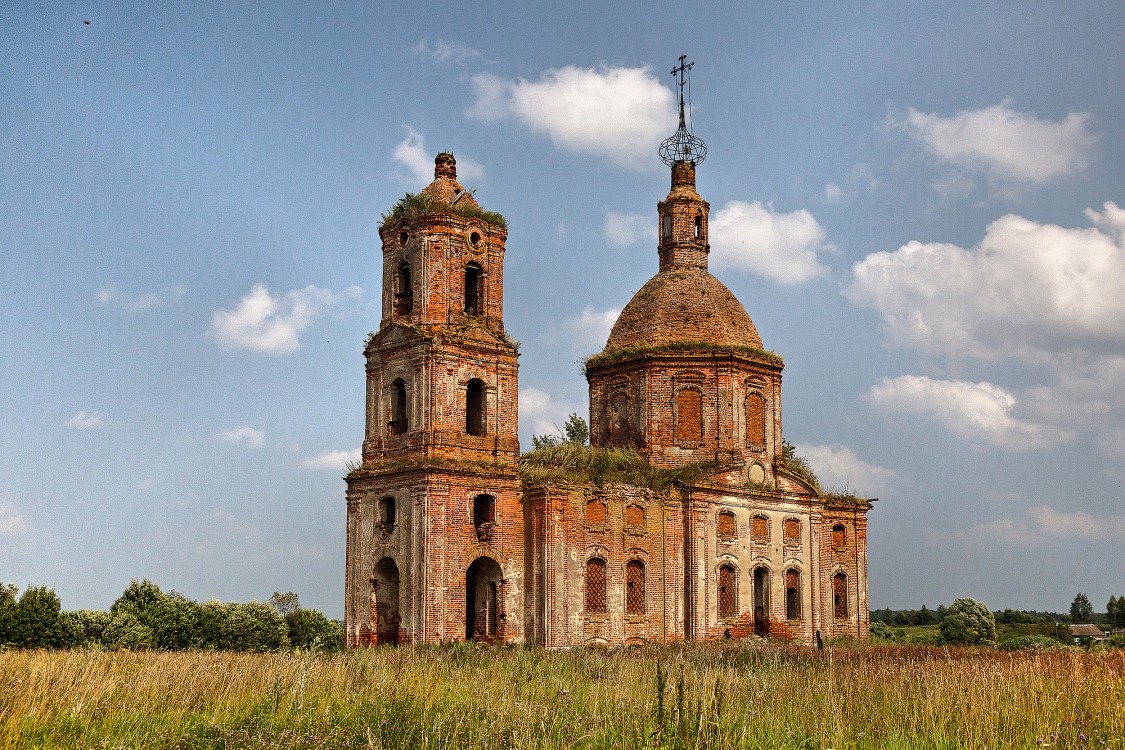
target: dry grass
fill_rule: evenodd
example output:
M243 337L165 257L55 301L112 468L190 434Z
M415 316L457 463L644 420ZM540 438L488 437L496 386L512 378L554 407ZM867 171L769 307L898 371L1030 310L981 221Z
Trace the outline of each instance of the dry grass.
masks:
M627 652L478 649L471 647L376 649L338 655L187 653L0 652L0 748L899 748L1124 748L1125 726L1125 651L1089 652L1073 649L1027 653L909 647L835 648L826 659L807 649L761 645L675 648ZM658 666L666 678L658 690Z

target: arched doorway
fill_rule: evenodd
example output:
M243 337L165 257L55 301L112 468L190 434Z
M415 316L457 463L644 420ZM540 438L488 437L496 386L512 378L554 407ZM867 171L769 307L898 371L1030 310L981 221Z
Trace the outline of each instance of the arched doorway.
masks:
M375 633L375 642L379 644L399 644L399 627L401 619L399 608L399 569L392 558L382 558L377 564L372 578L371 605L372 627Z
M769 636L769 608L770 604L769 589L770 574L766 568L760 567L754 570L753 580L754 600L754 631L756 636L765 637Z
M488 557L480 557L469 566L466 575L466 640L485 642L500 641L500 631L499 622L501 618L499 588L502 576L500 568L496 561Z

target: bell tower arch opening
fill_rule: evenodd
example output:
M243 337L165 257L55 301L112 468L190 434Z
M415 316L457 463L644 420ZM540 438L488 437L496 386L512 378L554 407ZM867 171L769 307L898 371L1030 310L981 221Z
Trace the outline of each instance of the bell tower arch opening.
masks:
M471 564L466 573L466 640L486 642L492 642L502 637L500 622L504 616L501 611L499 591L502 580L502 572L497 562L489 557L480 557Z

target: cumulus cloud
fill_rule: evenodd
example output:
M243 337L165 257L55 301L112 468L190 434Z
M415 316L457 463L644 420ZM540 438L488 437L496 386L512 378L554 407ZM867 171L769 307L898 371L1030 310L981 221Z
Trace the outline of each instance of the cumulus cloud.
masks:
M15 537L23 534L29 530L29 527L19 510L13 504L6 501L0 500L0 537Z
M578 316L568 318L563 321L562 327L574 350L585 353L602 349L605 345L613 326L621 312L620 308L612 308L605 310L597 310L590 306L585 306Z
M349 463L358 463L361 459L361 450L357 448L353 450L344 450L326 451L304 459L301 463L301 469L308 471L343 471Z
M1010 546L1036 546L1051 542L1088 541L1110 541L1125 540L1125 515L1113 515L1098 517L1082 511L1058 511L1048 504L1028 508L1023 519L1000 518L981 523L957 532L958 537L965 541L1002 544Z
M403 127L407 132L406 136L393 150L392 159L407 169L409 180L422 186L427 185L434 180L434 159L436 154L430 152L421 133L408 125ZM464 157L457 157L458 180L464 184L476 180L481 180L485 177L484 167L477 162Z
M485 72L472 78L476 100L467 115L483 121L496 121L513 118L534 132L548 137L557 148L603 157L623 167L641 168L654 163L657 144L675 130L677 116L673 93L660 83L648 67L616 67L603 65L597 68L566 67L548 70L536 81L520 80L512 81Z
M410 49L414 54L425 59L441 63L451 62L462 65L474 60L484 60L482 53L468 45L458 42L451 42L439 39L431 44L428 39L419 41Z
M879 494L885 492L899 479L897 473L891 469L863 462L851 448L839 445L819 445L799 444L795 446L798 455L802 456L810 463L824 487L834 490L845 490L866 494Z
M869 165L865 163L858 163L853 166L844 186L834 183L827 183L825 187L825 200L829 203L835 204L845 201L857 192L864 190L868 192L873 192L877 189L878 184Z
M548 392L534 388L522 388L519 393L519 405L521 425L525 426L530 425L530 435L552 435L563 437L562 429L570 414L577 411L573 407L557 402Z
M133 295L120 291L116 286L110 285L99 289L96 296L98 301L103 304L114 304L118 305L128 312L140 312L149 310L182 297L187 293L187 286L181 285L166 287L159 291L142 293L138 295Z
M905 375L893 378L884 377L871 388L864 398L877 411L889 417L912 415L929 417L959 436L1015 450L1026 450L1044 447L1074 438L1073 433L1018 419L1012 415L1019 401L1010 391L991 383L933 379L917 375Z
M94 411L90 413L84 410L79 412L66 421L66 426L76 429L83 430L90 430L99 429L104 426L104 418L101 412Z
M626 214L613 211L606 211L602 232L607 242L615 246L626 246L634 244L642 240L657 240L656 222L655 218L641 214Z
M238 445L242 445L252 448L261 448L264 444L264 432L260 430L245 426L235 428L218 433L215 436L217 441Z
M911 242L895 251L872 253L853 267L853 280L846 293L853 303L879 312L893 342L927 353L995 359L1009 356L1040 363L1055 355L1089 352L1114 353L1125 350L1125 233L1125 210L1108 201L1101 212L1089 208L1085 214L1096 228L1076 229L1040 223L1012 214L991 222L980 245L968 250L952 244Z
M272 295L264 284L256 284L233 310L218 310L214 312L208 334L225 350L243 350L266 354L281 354L292 353L300 348L299 335L317 318L330 313L345 317L353 303L362 296L362 289L354 285L338 293L311 285L282 295Z
M889 126L906 132L916 139L941 161L972 172L983 172L995 181L1041 185L1053 179L1082 171L1087 167L1089 154L1096 141L1091 129L1092 116L1088 113L1071 112L1063 120L1055 122L1038 118L1035 114L1017 111L1006 100L1000 104L977 110L962 111L951 117L909 109L906 114L892 114L888 119Z
M717 266L751 272L784 284L794 284L808 281L827 272L827 268L819 262L818 254L833 248L826 240L826 233L809 211L802 209L787 213L775 212L772 205L759 202L731 201L711 216L709 225L712 262Z

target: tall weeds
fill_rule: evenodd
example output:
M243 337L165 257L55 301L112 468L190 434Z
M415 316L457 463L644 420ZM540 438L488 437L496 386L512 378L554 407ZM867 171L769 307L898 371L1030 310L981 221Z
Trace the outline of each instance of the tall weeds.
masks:
M693 646L622 652L479 648L462 646L364 650L340 655L189 653L0 652L0 748L605 748L981 748L988 747L1125 748L1125 651L1008 652L908 647L833 648L824 658L811 649L780 646Z

